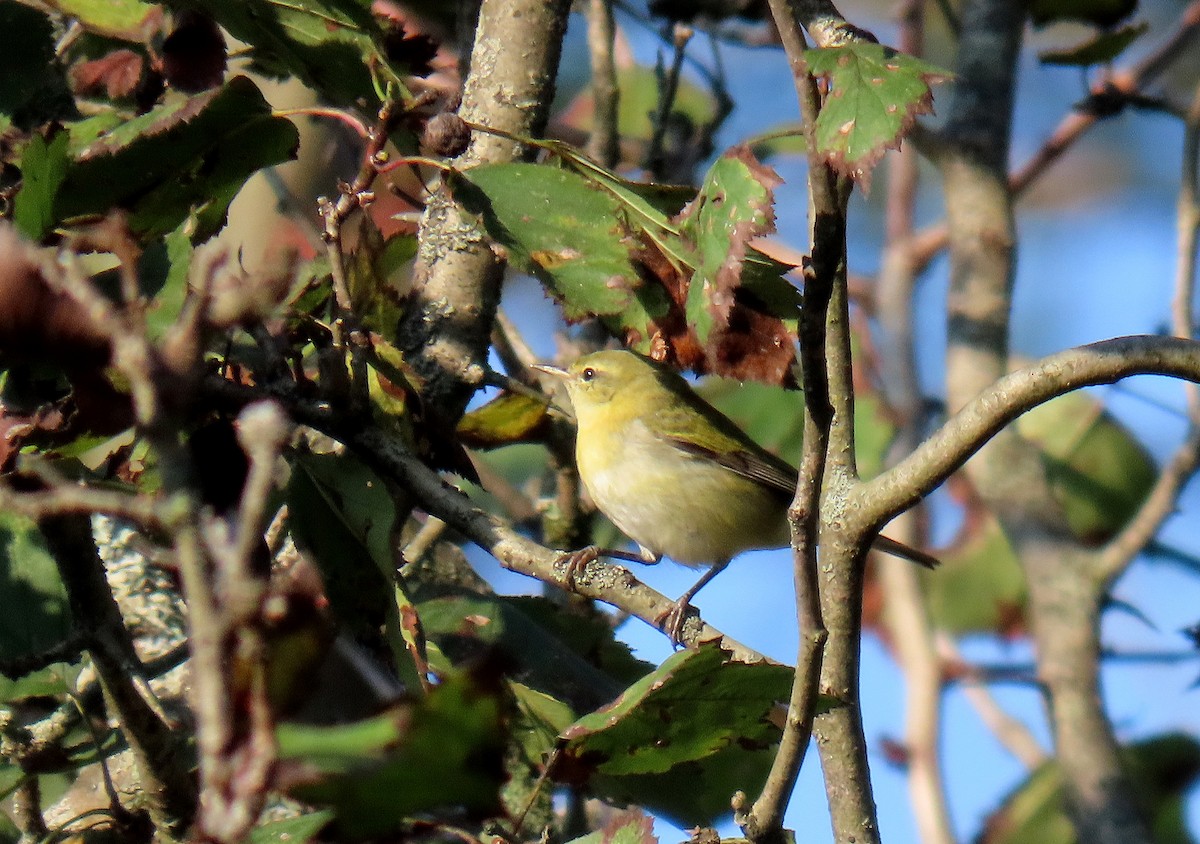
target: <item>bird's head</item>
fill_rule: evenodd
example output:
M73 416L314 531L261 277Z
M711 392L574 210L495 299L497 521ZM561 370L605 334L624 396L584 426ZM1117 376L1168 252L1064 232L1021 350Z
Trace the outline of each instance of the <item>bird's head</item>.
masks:
M613 410L618 408L637 411L630 404L638 405L655 401L662 394L664 374L673 375L658 364L638 354L623 350L607 350L584 355L566 369L541 365L534 368L563 380L578 416L603 407Z

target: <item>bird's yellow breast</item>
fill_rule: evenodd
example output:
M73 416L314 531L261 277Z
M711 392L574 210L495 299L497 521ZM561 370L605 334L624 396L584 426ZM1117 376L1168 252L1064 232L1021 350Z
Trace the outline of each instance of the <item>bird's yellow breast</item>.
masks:
M596 505L621 531L647 550L688 565L709 565L723 562L748 549L783 547L788 541L786 506L777 493L706 458L688 453L655 434L642 418L623 415L615 403L590 409L579 417L579 441L587 446L576 450L579 475Z

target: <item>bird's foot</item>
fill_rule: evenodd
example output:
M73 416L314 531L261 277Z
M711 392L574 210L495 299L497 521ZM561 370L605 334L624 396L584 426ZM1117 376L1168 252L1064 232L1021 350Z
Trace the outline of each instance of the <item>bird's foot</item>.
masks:
M696 613L695 608L691 605L689 597L685 596L673 603L669 609L655 617L654 622L662 632L667 635L673 646L678 647L683 647L683 631L690 614Z
M590 545L578 550L564 553L562 559L566 562L565 581L565 588L570 591L576 591L576 579L586 568L592 562L600 558L603 552L598 546Z

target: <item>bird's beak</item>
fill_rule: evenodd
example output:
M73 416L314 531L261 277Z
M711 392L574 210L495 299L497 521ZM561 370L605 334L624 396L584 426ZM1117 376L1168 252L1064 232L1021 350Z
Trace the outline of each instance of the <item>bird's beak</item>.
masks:
M548 365L534 364L530 367L544 374L549 375L564 382L569 381L570 375L568 371L558 367ZM570 406L564 407L552 401L549 406L551 410L556 411L564 418L574 424L575 417L572 411L567 408Z
M533 364L531 368L543 373L565 381L569 376L568 370L549 365L537 364Z

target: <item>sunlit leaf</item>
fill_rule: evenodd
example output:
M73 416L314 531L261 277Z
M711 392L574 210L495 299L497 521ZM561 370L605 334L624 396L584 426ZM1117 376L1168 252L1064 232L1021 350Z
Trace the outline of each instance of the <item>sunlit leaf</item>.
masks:
M717 647L676 653L654 672L636 683L610 705L581 718L562 735L566 741L561 762L552 772L556 777L578 783L585 782L613 799L622 799L630 788L637 792L641 805L687 822L703 824L728 811L730 788L743 788L749 793L760 787L769 766L772 746L779 740L780 730L771 716L778 701L787 699L793 672L784 666L733 662Z
M783 182L775 172L754 160L747 147L737 147L719 158L709 170L697 196L676 219L681 234L695 247L695 267L689 283L686 309L688 320L702 345L709 343L709 335L715 326L728 323L743 276L751 240L774 231L773 190ZM780 266L776 274L781 275L790 268ZM798 313L798 295L795 300Z
M457 431L460 441L469 448L486 449L522 442L535 441L548 417L546 404L528 396L516 393L505 393L484 405L465 414L458 424Z
M128 41L142 42L151 34L162 18L162 10L160 6L140 0L45 0L46 5L77 21L86 29L97 34Z
M604 828L572 840L567 844L658 844L658 839L653 832L654 825L651 817L636 809L630 809L609 818Z
M456 195L474 212L482 215L490 235L509 250L510 256L520 267L536 275L562 302L568 320L593 315L614 315L629 307L642 284L631 258L627 234L617 201L575 173L544 165L515 163L481 166L462 174L456 182Z
M918 115L932 113L932 94L929 84L947 79L950 74L941 68L878 44L856 43L843 46L810 50L805 53L811 73L828 79L830 89L816 122L815 135L818 150L835 170L866 184L871 170L888 148L898 148L902 137L911 127Z

